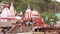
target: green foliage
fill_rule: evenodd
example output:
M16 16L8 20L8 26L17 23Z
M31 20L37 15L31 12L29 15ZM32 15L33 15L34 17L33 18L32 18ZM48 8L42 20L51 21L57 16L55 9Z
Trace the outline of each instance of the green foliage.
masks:
M29 4L30 4L31 9L35 8L36 9L38 10L39 6L36 4L36 0L21 0L17 1L18 0L14 1L14 5L16 10L22 10L24 13L26 11L28 3Z
M1 1L5 1L9 2L13 1L15 9L15 10L19 10L17 11L22 10L24 13L27 8L27 5L30 4L32 10L34 8L35 9L41 11L39 12L43 12L47 10L48 10L47 7L50 2L51 5L51 0L0 0ZM49 6L48 8L50 9ZM47 5L47 3L48 3L48 4Z
M0 2L5 1L9 2L13 1L15 10L17 10L19 12L21 10L22 10L24 14L27 8L27 6L29 3L32 10L33 8L39 10L41 12L39 13L44 12L40 15L42 15L44 19L44 21L47 16L48 18L47 24L48 23L49 24L50 23L50 19L54 18L53 19L55 24L56 20L57 22L57 17L53 17L55 14L50 12L55 10L54 6L55 8L54 4L55 5L53 1L51 0L0 0ZM59 5L60 7L60 3L58 3L56 8L58 8L60 9L58 6ZM59 9L57 9L57 10L58 10Z
M1 3L3 1L1 0L0 0Z
M53 18L53 23L54 21L55 25L58 20L57 16L55 15Z
M54 23L56 23L57 19L57 17L54 13L50 12L45 12L41 14L44 19L44 20L46 24L50 24L51 22L50 20L53 19L52 21ZM46 17L48 17L48 20L46 20Z
M54 11L55 9L54 7L55 7L54 5L55 5L54 2L52 0L0 0L1 3L2 1L7 1L7 2L10 2L13 1L15 10L19 11L22 10L25 13L26 9L27 9L27 5L30 4L32 10L33 8L40 11L41 14L41 12L52 10L51 11ZM56 6L57 10L60 10L60 8L58 7L58 4L60 4L60 3L57 4L57 7ZM60 5L59 6L60 6Z

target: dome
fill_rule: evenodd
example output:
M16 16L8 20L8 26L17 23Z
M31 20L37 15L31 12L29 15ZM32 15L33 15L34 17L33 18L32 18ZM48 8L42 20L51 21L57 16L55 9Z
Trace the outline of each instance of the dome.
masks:
M28 5L28 7L26 11L27 12L31 12L30 5Z
M26 11L27 12L31 12L31 9L28 8Z
M38 12L34 10L32 12L33 15L38 15Z

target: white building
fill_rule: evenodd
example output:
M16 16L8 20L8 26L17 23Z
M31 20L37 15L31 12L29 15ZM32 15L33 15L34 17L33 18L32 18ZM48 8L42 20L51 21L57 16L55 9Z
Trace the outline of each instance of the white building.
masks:
M32 18L32 13L30 7L30 5L28 5L28 7L25 13L25 18L27 19Z

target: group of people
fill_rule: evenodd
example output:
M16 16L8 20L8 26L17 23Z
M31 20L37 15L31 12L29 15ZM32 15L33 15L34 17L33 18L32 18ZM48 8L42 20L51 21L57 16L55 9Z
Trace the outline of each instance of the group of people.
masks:
M4 5L3 9L4 9L1 14L1 17L5 18L6 17L13 17L17 19L16 23L19 27L20 28L19 31L22 32L37 32L42 31L43 32L45 30L40 28L44 27L45 24L43 20L41 15L39 16L37 12L37 11L34 10L32 11L31 12L30 5L28 5L28 10L27 8L25 16L22 16L22 12L21 15L16 14L15 16L15 13L13 11L13 4L11 2L11 5L10 10L11 8L10 12L8 7L10 6L6 4L7 5ZM6 19L2 20L6 22L8 20ZM3 29L2 31L4 32ZM47 26L48 26L48 25L47 24Z
M33 30L39 28L43 27L44 24L42 20L42 17L33 19L31 18L30 20L26 20L22 19L23 20L17 20L17 22L16 22L20 27L21 31L24 32L24 31L27 32L31 32L32 30L32 32L36 30Z

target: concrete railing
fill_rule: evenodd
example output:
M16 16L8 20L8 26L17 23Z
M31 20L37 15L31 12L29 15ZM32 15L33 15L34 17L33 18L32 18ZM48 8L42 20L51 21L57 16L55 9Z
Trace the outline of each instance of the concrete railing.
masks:
M16 33L19 34L44 34L44 32L29 32L27 33Z
M27 32L25 33L6 33L9 34L44 34L44 32Z

